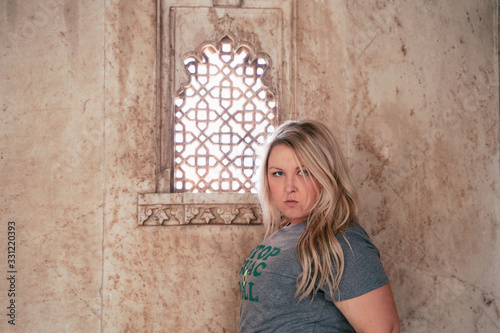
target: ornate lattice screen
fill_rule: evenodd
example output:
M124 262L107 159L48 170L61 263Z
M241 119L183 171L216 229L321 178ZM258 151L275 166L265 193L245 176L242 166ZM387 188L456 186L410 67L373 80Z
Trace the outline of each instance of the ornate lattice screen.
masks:
M201 46L201 54L188 53L183 62L189 76L189 80L178 93L175 99L174 122L174 192L250 192L252 188L252 176L254 172L256 160L256 151L268 133L273 131L277 115L277 107L274 93L265 85L264 78L267 70L270 66L270 59L266 54L260 53L254 54L254 48L248 43L238 43L237 38L227 33L214 44L205 44Z
M155 155L154 190L138 193L137 204L138 226L257 225L262 224L262 214L258 198L252 191L252 177L256 163L256 152L267 134L280 122L296 118L295 101L295 0L266 0L250 1L228 0L157 0L157 58L156 85L157 97L155 105L157 146ZM146 187L154 182L144 182Z

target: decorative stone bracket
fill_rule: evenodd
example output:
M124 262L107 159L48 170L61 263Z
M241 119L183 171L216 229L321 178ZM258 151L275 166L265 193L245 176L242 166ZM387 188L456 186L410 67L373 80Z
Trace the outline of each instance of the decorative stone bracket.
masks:
M146 194L139 194L138 199L138 224L142 226L150 225L157 226L186 225L215 224L257 225L262 224L262 216L258 198L253 193L150 193Z

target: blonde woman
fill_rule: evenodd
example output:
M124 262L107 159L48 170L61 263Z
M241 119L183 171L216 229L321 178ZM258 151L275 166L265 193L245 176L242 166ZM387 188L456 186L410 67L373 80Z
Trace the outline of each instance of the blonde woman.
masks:
M338 145L330 131L323 124L313 121L296 121L283 124L269 137L262 158L258 188L264 219L267 229L266 239L249 254L240 271L239 282L242 297L238 332L399 332L399 320L388 278L381 263L377 249L357 221L357 195L351 181L345 160Z

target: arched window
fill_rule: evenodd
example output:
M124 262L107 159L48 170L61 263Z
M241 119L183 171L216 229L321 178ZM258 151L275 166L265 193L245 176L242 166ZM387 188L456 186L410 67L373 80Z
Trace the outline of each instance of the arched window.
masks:
M184 65L189 77L188 82L178 91L174 103L174 192L203 192L207 193L218 192L250 192L252 188L252 177L255 167L257 149L263 142L267 134L273 131L277 115L277 107L274 93L265 84L264 76L270 65L270 57L263 53L255 54L253 46L248 43L238 43L237 37L225 33L215 44L206 43L200 47L201 54L191 53L184 58Z
M227 0L157 0L157 71L155 76L157 85L156 116L156 147L154 175L154 191L139 193L137 203L138 224L160 226L229 224L254 225L263 223L258 199L252 191L252 176L255 170L257 150L267 135L281 121L295 118L295 77L294 0L269 0L249 1Z

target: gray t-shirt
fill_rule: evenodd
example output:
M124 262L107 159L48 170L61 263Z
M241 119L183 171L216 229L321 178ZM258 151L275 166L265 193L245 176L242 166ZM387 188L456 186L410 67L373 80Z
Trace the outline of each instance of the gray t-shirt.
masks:
M302 270L296 252L296 244L306 225L306 222L280 229L266 239L252 251L243 264L239 274L239 284L242 296L238 333L255 332L312 332L316 333L325 332L355 332L352 327L331 300L329 290L326 286L320 289L312 301L310 296L300 302L294 297L296 290L296 280ZM362 227L355 222L344 234L349 244L339 234L338 239L344 252L345 266L338 290L335 294L335 301L351 299L388 284L389 280L382 265L379 252Z

